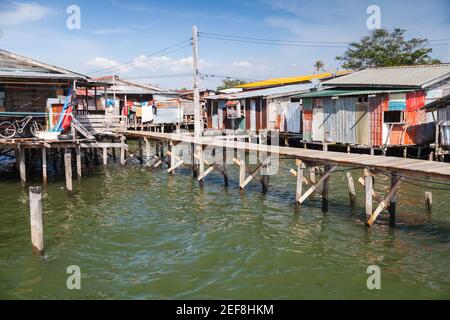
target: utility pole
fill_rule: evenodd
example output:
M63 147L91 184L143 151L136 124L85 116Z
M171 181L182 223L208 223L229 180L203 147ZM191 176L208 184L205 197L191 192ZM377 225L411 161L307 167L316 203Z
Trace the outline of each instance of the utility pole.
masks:
M193 83L194 105L194 137L197 139L201 139L203 132L203 111L200 104L199 86L198 55L198 42L197 35L198 37L197 27L193 25L192 32L193 61ZM200 176L204 173L204 168L203 149L202 144L195 144L194 146L195 154L198 156L193 158L195 163L195 158L198 160L198 166L193 162L194 176ZM199 181L199 186L203 188L204 181L203 179Z
M200 105L199 86L199 82L198 77L199 74L198 69L198 43L197 36L198 34L196 25L192 27L192 36L193 58L193 83L194 105L194 129L195 137L201 137L203 132L203 114L202 109Z

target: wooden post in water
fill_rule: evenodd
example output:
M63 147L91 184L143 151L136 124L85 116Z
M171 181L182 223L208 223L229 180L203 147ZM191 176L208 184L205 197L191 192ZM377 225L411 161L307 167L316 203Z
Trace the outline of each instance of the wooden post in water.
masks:
M297 172L296 191L296 203L299 204L302 196L303 176L303 172L304 166L302 162L302 161L297 159L296 161L297 167Z
M240 169L239 172L239 180L240 186L243 184L246 179L246 157L244 152L242 152L242 159L240 154L239 156ZM241 189L243 190L242 186Z
M196 163L195 154L195 144L192 143L191 146L191 156L192 164L193 178L197 178L198 176L198 167Z
M103 147L103 155L102 153L103 157L103 165L106 166L108 161L108 149L109 148Z
M373 207L373 201L372 184L373 180L371 175L370 174L368 169L364 169L364 173L365 193L365 220L366 225L372 214L373 210L372 205Z
M139 138L138 141L139 154L139 158L140 164L143 164L144 163L143 159L144 159L143 140L143 138Z
M315 167L310 167L309 170L309 177L311 184L315 184L316 182L316 178Z
M42 149L42 171L43 183L44 185L47 184L48 180L47 175L47 150L44 146Z
M125 165L125 145L124 147L125 142L125 138L123 137L120 138L121 143L120 152L120 162L122 166Z
M425 192L425 202L426 210L427 214L431 215L432 211L432 193L430 192Z
M199 159L199 168L198 172L199 176L202 176L205 171L204 154L204 150L202 145L201 144L197 146L197 147ZM202 188L204 187L204 179L201 179L199 182L199 187Z
M355 207L356 205L356 194L355 190L354 181L352 176L350 172L347 172L346 174L347 178L349 193L350 203L352 207Z
M43 222L42 211L41 198L42 200L41 191L41 187L29 187L30 216L31 239L33 251L38 254L42 255L44 251L43 232Z
M325 178L322 184L323 187L322 192L322 210L323 212L327 212L328 210L328 204L329 186L329 181L330 177L328 176L329 177ZM330 165L325 165L325 169L324 167L325 172L326 172L330 171L331 167Z
M391 227L395 227L396 223L396 211L397 195L397 191L395 191L390 199L389 214L389 224ZM393 188L397 183L400 178L400 176L394 172L391 175L391 188Z
M19 163L20 177L22 185L25 185L26 181L26 173L25 154L25 149L20 147L19 148ZM17 159L16 160L17 162Z
M228 187L229 183L228 178L227 161L228 160L227 153L227 148L224 146L222 150L223 154L223 169L224 183L225 187Z
M144 138L145 146L145 155L147 166L152 156L151 151L151 146L149 140L146 138Z
M65 173L66 184L66 188L69 195L70 197L73 193L72 178L72 168L71 157L71 153L67 151L67 148L66 151L64 155Z
M173 168L175 165L176 160L175 157L175 147L172 141L170 141L168 146L169 156L169 168ZM175 170L174 170L169 173L173 174Z
M82 172L81 155L81 148L78 144L75 149L76 155L76 160L77 176L78 180L80 180L82 176Z

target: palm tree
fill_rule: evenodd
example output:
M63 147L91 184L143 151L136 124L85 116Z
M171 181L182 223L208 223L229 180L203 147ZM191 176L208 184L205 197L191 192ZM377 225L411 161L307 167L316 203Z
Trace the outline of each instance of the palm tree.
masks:
M314 64L315 72L318 73L321 71L324 71L325 64L320 60L317 60Z

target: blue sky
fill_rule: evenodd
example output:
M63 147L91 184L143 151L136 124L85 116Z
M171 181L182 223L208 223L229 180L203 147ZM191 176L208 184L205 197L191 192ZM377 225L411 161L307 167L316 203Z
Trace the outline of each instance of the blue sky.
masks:
M147 55L187 39L191 36L192 25L196 24L201 32L236 35L248 37L302 41L324 41L345 42L354 41L369 33L366 24L368 6L374 4L380 6L382 28L402 27L408 30L407 37L425 37L429 39L450 39L450 2L446 0L372 1L343 0L329 1L272 0L172 1L124 1L114 0L92 1L0 0L0 48L87 74ZM298 75L312 72L314 60L321 59L331 71L339 67L334 58L345 51L345 47L293 47L231 42L201 37L199 46L200 72L252 79ZM152 76L190 73L191 47L179 48L179 50L156 56L127 67L116 69L113 73L145 82L156 83L165 88L189 87L192 80L188 77L161 78ZM81 30L69 30L66 26L67 15L66 10L69 5L78 5L81 10ZM446 62L450 61L450 46L434 46L433 56ZM214 88L220 80L219 78L205 78L200 86Z

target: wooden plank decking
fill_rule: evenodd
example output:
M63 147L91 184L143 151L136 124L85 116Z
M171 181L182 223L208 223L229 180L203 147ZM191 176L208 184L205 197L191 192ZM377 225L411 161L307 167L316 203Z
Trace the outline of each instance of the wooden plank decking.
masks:
M145 137L154 140L158 140L188 143L201 144L204 146L233 148L239 150L262 152L268 152L282 156L289 156L307 162L348 167L359 167L363 168L367 167L372 169L417 176L424 176L437 177L446 179L450 178L450 164L446 163L394 157L366 155L304 149L288 147L270 146L244 142L221 140L211 137L205 137L198 139L186 134L166 133L162 133L143 131L135 131L130 130L121 132L129 137Z

